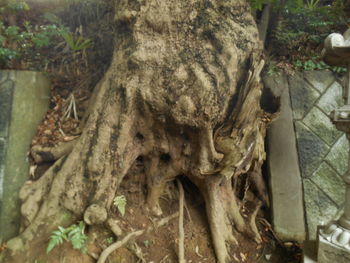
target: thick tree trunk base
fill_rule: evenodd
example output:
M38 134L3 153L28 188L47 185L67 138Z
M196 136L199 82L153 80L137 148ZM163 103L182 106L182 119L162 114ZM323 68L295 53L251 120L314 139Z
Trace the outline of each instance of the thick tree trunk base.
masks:
M91 228L106 223L114 216L113 198L121 194L121 185L125 177L136 162L143 162L145 182L147 189L146 203L150 216L160 217L163 213L159 200L168 184L180 175L186 176L199 188L204 200L215 252L219 263L231 262L230 247L238 244L240 232L260 243L260 237L255 222L256 210L247 222L243 221L242 206L244 201L240 193L238 181L251 185L262 200L265 194L261 176L261 165L265 158L264 141L266 126L266 115L260 106L262 85L259 76L264 63L261 57L261 44L258 39L258 34L247 3L243 1L202 1L172 0L166 1L148 0L144 1L117 1L115 18L118 32L113 60L109 70L94 90L90 105L82 122L83 132L73 146L56 152L57 157L69 153L61 158L37 181L26 184L21 191L23 221L22 234L8 242L9 249L1 254L2 262L29 262L38 257L36 247L41 247L47 242L51 232L59 226L66 226L83 219ZM104 216L94 216L92 211L100 211Z

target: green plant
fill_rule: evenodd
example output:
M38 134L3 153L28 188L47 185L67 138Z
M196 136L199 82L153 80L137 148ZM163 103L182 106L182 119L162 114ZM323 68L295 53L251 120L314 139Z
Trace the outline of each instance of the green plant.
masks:
M118 209L118 210L123 217L125 214L125 209L127 201L124 195L121 195L114 198L114 204Z
M310 10L315 10L313 9L317 8L318 5L320 0L307 0L305 6L306 8Z
M329 33L343 31L347 27L348 19L344 9L343 1L336 0L325 3L324 1L314 0L309 0L305 1L299 0L287 0L285 5L282 10L281 17L272 33L272 44L275 48L275 54L286 57L292 60L313 56L319 54L324 40Z
M89 39L85 39L84 37L80 36L78 36L75 40L73 34L70 32L62 32L61 34L64 39L71 50L76 51L84 50L92 46L92 41Z
M249 3L253 11L261 11L264 5L265 4L269 2L269 0L249 0Z
M32 26L27 20L15 26L5 24L4 22L0 22L0 67L3 68L29 69L40 68L45 60L45 56L44 54L47 48L52 47L56 44L56 42L60 35L60 29L55 25L42 25ZM13 7L6 6L0 9L0 17L4 15L9 9L18 12L20 12L15 10L26 11L30 9L23 3L16 3L21 6Z
M71 243L74 249L79 250L83 253L87 252L86 251L86 243L87 237L84 232L85 228L85 223L81 221L77 224L74 224L68 227L69 228L58 227L58 230L54 231L53 231L48 244L46 253L47 252L48 254L52 249L66 241Z
M0 13L7 13L5 12L11 13L11 12L13 13L21 11L26 11L30 10L30 9L27 3L23 1L17 1L15 2L11 2L6 5L1 7L0 9Z
M150 241L148 240L144 240L143 243L146 248L148 248L150 245Z
M114 238L113 237L109 237L105 239L106 244L109 245L113 243L114 242Z
M319 60L321 59L316 57L315 58L306 60L306 61L297 60L293 63L295 67L306 71L328 69L336 73L343 73L347 71L347 69L343 67L335 66L332 67L326 64L325 62Z
M271 76L276 74L280 72L280 68L277 66L275 62L271 61L270 60L267 64L267 68L266 73L268 76Z

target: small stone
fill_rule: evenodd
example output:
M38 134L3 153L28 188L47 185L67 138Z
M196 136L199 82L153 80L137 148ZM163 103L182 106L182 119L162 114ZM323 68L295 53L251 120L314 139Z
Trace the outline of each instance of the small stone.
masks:
M265 259L269 261L271 258L271 254L265 254Z

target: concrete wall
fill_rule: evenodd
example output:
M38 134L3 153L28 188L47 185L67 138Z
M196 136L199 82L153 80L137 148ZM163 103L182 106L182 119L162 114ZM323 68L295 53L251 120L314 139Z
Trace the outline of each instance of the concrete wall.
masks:
M0 239L6 240L17 234L19 226L19 212L20 208L19 204L18 195L19 190L22 185L28 178L28 173L29 165L27 155L31 141L39 124L48 108L50 97L50 83L47 77L41 73L25 71L0 71L0 171Z
M275 162L282 161L288 162L290 151L296 151L298 158L298 168L300 173L287 174L283 171L278 174L270 169L272 182L283 179L288 185L292 178L299 177L303 185L303 192L294 192L298 195L303 195L304 203L307 237L312 240L316 238L316 229L318 225L327 223L333 218L341 208L344 198L344 185L340 177L346 172L347 164L348 144L344 134L336 130L328 117L330 112L342 104L342 81L338 76L327 70L321 71L312 71L297 73L292 76L279 75L265 78L265 83L272 88L275 92L281 89L283 85L275 85L275 79L285 78L284 84L290 94L290 104L282 103L282 110L290 109L292 114L289 118L279 121L277 125L272 125L270 134L280 130L290 122L294 123L294 130L284 131L285 136L295 137L296 147L287 150L289 152L279 156L279 159L269 160L273 168ZM281 200L275 202L284 202L285 207L283 212L283 203L279 208L273 207L281 214L293 209L293 205L286 198L285 202ZM281 188L275 185L276 189L272 189L272 195L276 196L276 190L282 198L285 194ZM269 150L271 155L275 151L280 151L278 140ZM277 225L282 224L277 221Z

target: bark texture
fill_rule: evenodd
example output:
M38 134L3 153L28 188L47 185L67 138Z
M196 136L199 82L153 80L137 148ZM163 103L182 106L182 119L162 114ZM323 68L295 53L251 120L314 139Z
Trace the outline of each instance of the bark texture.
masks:
M67 225L78 219L87 217L90 225L101 223L100 216L95 223L90 213L95 209L109 213L112 202L124 177L137 158L142 156L146 167L148 195L147 204L151 212L158 216L162 213L158 200L166 184L179 175L184 175L197 185L204 197L216 255L219 263L230 262L230 244L237 243L235 236L236 232L246 233L259 242L260 238L253 218L246 223L241 215L242 201L236 194L245 182L254 186L261 198L264 194L260 170L264 158L265 114L259 104L262 87L259 76L263 65L257 28L247 3L241 0L117 0L115 18L117 25L117 33L113 61L107 73L96 87L83 123L84 129L69 155L62 157L37 181L23 186L20 195L22 201L23 233L8 242L9 249L1 262L28 262L34 258L33 247L40 243L47 242L48 235L59 225Z

